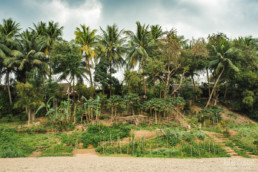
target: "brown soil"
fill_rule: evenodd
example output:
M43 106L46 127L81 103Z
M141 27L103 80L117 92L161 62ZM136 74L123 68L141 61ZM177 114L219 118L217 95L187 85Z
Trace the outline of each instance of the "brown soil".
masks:
M222 113L221 116L223 120L234 121L239 124L255 124L257 123L253 121L249 118L248 117L238 113L232 111L226 107L221 105L217 106L220 108L223 108L225 111L225 113ZM237 118L235 119L227 115L230 114L236 114L237 116Z
M157 136L157 131L153 131L143 130L136 131L132 130L130 133L131 135L134 134L134 139L139 141L139 139L140 141L143 137L145 140L153 138ZM128 144L129 142L129 137L125 138L123 138L120 143L122 145Z
M203 109L197 106L193 105L194 106L190 106L192 107L190 108L192 112L194 112L198 113Z
M239 133L235 130L231 129L232 130L228 130L228 134L231 136L235 136Z
M75 157L76 156L98 156L99 154L94 150L96 149L92 148L90 149L75 149L73 153Z
M37 150L33 152L32 153L29 157L38 157L42 155L42 152L39 150Z
M239 124L255 124L257 123L253 121L249 118L248 117L238 113L232 111L226 107L222 105L218 105L219 108L223 108L225 112L221 114L222 119L226 121L233 121ZM191 111L194 112L198 113L203 109L197 106L193 105L192 107L191 105ZM236 119L232 117L228 116L228 114L236 114L237 116L237 118Z

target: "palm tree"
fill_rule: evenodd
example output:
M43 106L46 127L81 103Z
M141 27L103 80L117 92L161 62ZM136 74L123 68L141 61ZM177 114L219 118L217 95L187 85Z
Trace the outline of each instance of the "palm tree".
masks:
M76 37L75 40L76 43L80 44L81 48L81 54L85 54L86 70L88 71L90 78L90 85L93 86L93 83L91 71L91 65L90 61L96 56L96 49L95 49L98 44L97 43L97 38L96 34L97 30L95 29L91 31L90 28L91 27L86 27L85 25L81 25L81 30L78 26L76 29L75 34Z
M0 46L0 57L4 60L8 58L10 58L20 56L19 50L18 52L16 48L17 46L16 42L17 43L16 39L18 35L19 29L20 31L19 24L20 23L17 23L10 18L9 19L5 19L3 20L3 24L0 28L1 39ZM5 82L7 85L7 87L9 99L10 104L12 104L12 96L11 96L9 76L13 69L8 63L4 63L4 68L2 72L2 75L4 72L5 76Z
M231 43L226 39L220 39L217 44L215 47L215 45L211 45L213 49L215 55L213 60L212 61L211 60L209 65L214 69L215 69L215 76L217 76L216 80L214 84L213 88L206 105L205 107L208 107L215 91L218 83L222 75L225 71L226 70L231 70L235 72L238 72L239 70L237 66L235 66L231 60L232 58L233 57L238 55L238 49L235 48L231 46Z
M17 77L21 79L19 80L25 79L24 83L25 82L27 82L28 78L28 73L32 70L36 70L36 69L40 71L41 76L45 76L42 74L46 74L47 70L47 62L45 56L45 55L42 51L44 44L42 38L38 38L36 34L27 30L20 35L19 46L18 48L21 53L21 55L14 58L6 58L6 62L8 63L10 67L15 66L17 66Z
M126 37L122 37L122 33L125 31L121 30L119 31L118 27L114 24L115 25L109 26L108 25L106 30L104 30L101 28L100 28L102 32L102 38L100 39L100 43L103 47L103 49L104 57L108 59L109 61L109 71L110 77L111 79L112 71L112 67L118 68L124 65L125 61L124 62L123 56L127 50L125 45ZM112 79L110 82L110 97L112 94Z
M159 40L159 39L166 33L162 31L162 27L159 25L152 25L150 28L151 37L155 42Z
M129 52L127 57L128 65L129 68L135 67L138 63L139 64L139 68L143 73L143 68L147 60L153 51L152 51L155 46L155 41L160 35L159 27L157 26L152 26L152 35L149 29L149 25L141 25L138 21L136 22L137 28L136 34L131 31L126 31L126 34L129 36L130 40L128 46L129 44ZM145 96L146 94L146 89L145 78L143 80L144 90Z
M34 24L34 30L33 28L29 28L31 29L33 33L37 34L38 36L42 36L46 34L47 27L46 23L45 23L41 21L37 24L34 23L33 26Z
M62 34L63 26L59 27L59 24L54 22L55 21L50 21L49 23L48 21L48 26L43 22L38 23L37 26L35 23L34 26L33 32L35 32L37 33L39 37L43 37L44 39L45 45L44 52L47 57L49 61L49 79L51 79L52 75L52 69L51 71L52 65L50 55L51 50L54 43L61 40L62 38L61 39Z

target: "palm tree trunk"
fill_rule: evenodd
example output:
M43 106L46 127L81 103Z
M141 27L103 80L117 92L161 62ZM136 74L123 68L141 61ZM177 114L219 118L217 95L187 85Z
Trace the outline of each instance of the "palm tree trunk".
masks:
M224 99L226 99L226 97L228 89L228 82L226 80L226 86L224 94Z
M109 72L110 78L110 98L112 95L112 77L111 79L112 75L111 70L112 64L111 63L113 62L110 62L110 68Z
M34 111L30 110L31 120L31 122L34 122L35 119L35 115Z
M144 98L146 99L147 98L146 95L147 90L146 87L146 81L144 76L143 77L144 92Z
M91 88L93 86L93 82L90 66L89 69L90 82Z
M87 55L85 52L85 58L86 66L86 70L90 71L89 72L90 80L90 85L92 88L93 84L92 75L90 67L90 62L88 57L87 59Z
M27 108L28 121L28 126L30 124L31 120L30 109Z
M210 97L210 86L209 73L207 68L206 67L207 79L208 85L209 95Z
M7 68L6 79L7 87L9 99L9 103L12 104L12 98L10 89L9 76L9 71Z
M195 94L196 87L193 75L191 75L193 86L194 100L197 100L197 96Z
M222 70L217 79L213 87L212 91L210 95L207 103L205 107L206 109L210 103L211 99L216 88L218 82L224 71L224 65L222 69Z
M48 52L47 56L49 59L49 79L53 78L52 77L52 73L51 64L50 56ZM48 51L49 51L49 50L48 49Z
M158 122L156 109L155 111L155 124L159 123Z

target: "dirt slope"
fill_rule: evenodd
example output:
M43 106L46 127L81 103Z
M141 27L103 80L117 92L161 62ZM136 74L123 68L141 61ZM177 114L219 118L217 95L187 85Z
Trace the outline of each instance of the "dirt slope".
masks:
M203 131L207 134L216 142L222 145L228 154L233 158L243 158L237 154L232 148L225 145L225 142L228 141L230 142L230 139L223 136L223 134L207 131ZM256 158L257 160L258 156L254 155L253 156L250 152L246 152L246 154L252 158ZM240 150L242 149L235 145L234 146L235 148Z
M253 121L249 118L248 117L238 113L232 111L226 107L221 105L220 105L217 107L222 108L226 111L225 112L224 114L223 112L221 116L223 120L235 121L236 123L241 124L255 124L257 123ZM237 118L235 119L227 115L230 114L236 114L237 116Z
M225 112L221 114L222 119L226 121L234 121L239 124L256 124L256 122L255 122L246 116L243 115L232 111L228 108L224 106L220 105L218 105L219 108L223 108ZM197 106L193 105L191 108L191 111L194 112L198 113L199 112L203 109ZM228 114L236 114L237 116L237 118L236 119L232 117L228 116Z
M226 146L224 142L227 141L229 141L229 139L224 137L223 135L218 133L206 131L203 131L207 134L217 143L221 144L229 155L233 158L243 158L237 154L233 149L227 146Z

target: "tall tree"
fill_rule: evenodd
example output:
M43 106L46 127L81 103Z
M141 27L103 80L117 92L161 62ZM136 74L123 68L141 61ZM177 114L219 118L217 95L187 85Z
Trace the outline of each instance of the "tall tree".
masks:
M153 40L157 40L159 36L161 36L160 30L159 26L152 26L151 33L149 30L149 25L143 25L139 22L137 21L136 23L137 27L136 34L131 31L126 31L126 32L130 39L128 44L129 48L129 52L127 56L128 66L129 68L136 67L138 63L139 65L139 69L142 73L145 64L147 60L153 52L153 50L155 47L155 41ZM146 96L147 89L146 86L146 81L144 75L143 77L144 95Z
M215 82L212 90L206 105L205 107L208 107L215 91L216 91L217 86L220 79L225 71L230 70L235 71L233 72L238 72L239 70L237 66L235 66L231 60L234 56L238 56L239 52L238 49L234 48L231 43L225 35L221 33L218 33L220 34L209 36L208 39L209 39L210 53L212 60L210 61L210 65L214 70L214 72ZM216 100L215 103L216 105Z
M153 25L150 27L150 31L152 40L156 41L155 42L159 40L159 39L166 33L162 31L162 27L159 25Z
M20 29L19 27L19 23L17 23L10 18L9 19L5 19L3 20L3 24L0 28L1 37L0 48L0 57L4 60L4 68L2 72L2 75L4 72L5 76L5 82L7 85L7 87L9 99L10 104L12 104L12 98L10 88L10 74L13 70L13 68L6 62L5 61L7 59L19 56L22 54L17 50L17 40L16 40Z
M102 38L100 39L100 43L103 47L103 56L109 60L109 70L110 78L112 78L112 67L118 68L123 66L125 62L124 58L123 60L123 56L126 52L126 50L127 50L125 45L126 37L122 37L122 35L124 31L122 30L119 31L118 27L115 24L111 26L107 26L106 30L104 30L101 28L100 28L102 32ZM110 83L110 97L112 94L112 87L113 83L111 81Z
M50 54L53 46L55 42L59 41L62 39L61 35L62 37L63 26L61 26L60 28L59 23L53 21L49 21L51 22L48 22L48 26L47 24L43 22L39 22L36 26L36 24L34 24L34 27L33 31L37 33L39 37L43 37L44 39L45 45L44 52L48 59L49 67L49 79L51 79L52 75L52 69L51 71L52 65Z
M173 29L168 32L167 32L165 37L161 39L161 40L158 45L159 49L158 48L160 60L164 63L166 72L164 72L164 73L160 78L164 83L168 90L171 86L171 79L177 75L175 74L181 74L180 78L179 85L171 94L172 95L179 89L180 89L183 79L185 73L187 72L188 68L186 62L185 53L183 48L185 43L185 40L183 36L178 36L176 30L173 30ZM164 98L166 95L165 93Z
M195 93L196 89L194 78L194 75L199 74L196 72L200 71L204 71L202 70L206 69L207 78L209 91L210 94L210 89L209 78L208 69L206 64L208 56L207 44L203 38L196 39L198 40L192 39L190 42L190 46L189 59L188 57L189 63L189 69L187 74L191 77L193 85L193 90Z
M85 25L81 25L81 30L78 26L76 29L75 34L75 42L81 45L81 52L85 57L86 66L86 70L88 71L90 79L90 85L93 86L93 82L91 70L91 65L92 67L91 60L96 56L96 52L97 40L98 37L96 35L97 30L96 29L90 30L90 27L86 27Z
M54 65L54 72L55 74L59 74L59 80L65 80L69 83L70 87L73 86L74 88L76 80L82 82L83 82L83 78L87 78L85 74L85 69L83 66L82 57L80 53L80 48L75 45L71 43L65 42L60 42L55 44L51 53L51 56L53 56ZM68 90L68 98L70 94L71 89L69 92Z
M42 51L44 44L42 38L38 38L35 33L34 33L27 30L20 35L20 39L18 42L19 44L18 49L21 54L18 56L9 58L5 58L10 67L15 66L17 67L16 74L18 80L24 82L24 83L28 81L28 74L33 70L38 70L37 74L38 72L42 76L44 76L44 72L46 75L47 69L47 61L45 57L45 55Z

